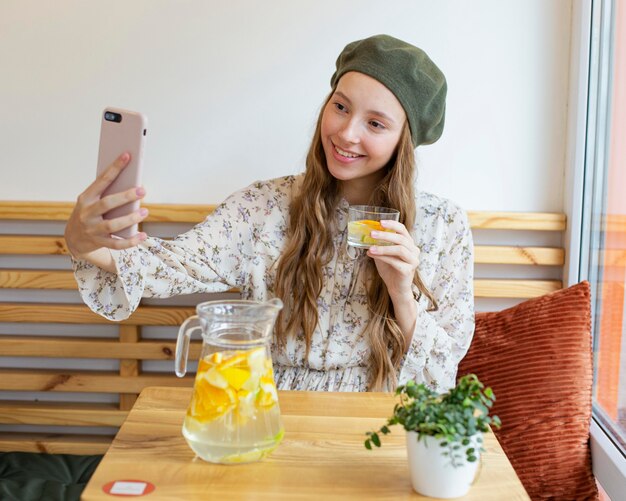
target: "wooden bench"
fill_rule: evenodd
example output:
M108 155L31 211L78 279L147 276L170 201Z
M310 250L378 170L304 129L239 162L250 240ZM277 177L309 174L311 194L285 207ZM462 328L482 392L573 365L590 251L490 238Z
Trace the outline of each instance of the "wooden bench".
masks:
M173 334L167 339L146 339L141 330L156 326L168 326L173 330L195 311L193 307L143 303L129 319L120 323L112 323L93 313L79 301L58 302L47 299L24 300L24 294L53 294L57 291L77 291L61 230L72 209L72 202L0 202L0 293L0 362L0 441L0 451L14 451L89 454L103 454L143 387L157 385L183 386L192 385L193 375L180 380L170 371L144 371L141 366L150 361L172 361L175 353L175 340ZM550 213L468 212L475 237L475 259L477 267L496 265L504 270L514 269L514 279L499 272L498 278L475 278L475 294L476 298L512 298L518 301L542 295L563 287L560 278L565 256L560 243L566 224L564 215ZM175 234L202 220L215 207L208 205L167 205L145 204L151 213L144 226L150 234L160 236L158 228L176 225ZM558 245L507 245L481 244L476 234L513 232L517 235L549 235ZM83 328L85 332L75 336L28 334L29 323L43 328L47 326ZM114 361L120 366L117 370L85 369L65 370L74 360ZM115 330L115 337L92 336L90 330L95 325L108 325ZM52 269L35 261L60 255L62 269ZM551 270L551 278L532 278L538 268ZM195 341L190 350L190 360L199 357L200 341ZM75 396L64 401L52 401L57 393ZM26 332L16 333L15 325L26 324ZM91 394L92 403L80 402L84 394ZM106 402L97 401L101 395L109 395ZM41 225L53 225L42 234ZM40 368L49 365L63 368Z

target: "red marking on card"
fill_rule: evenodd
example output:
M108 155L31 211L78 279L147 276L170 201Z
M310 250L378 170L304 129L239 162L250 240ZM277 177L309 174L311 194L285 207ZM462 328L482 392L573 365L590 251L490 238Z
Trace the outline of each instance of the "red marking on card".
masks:
M125 479L109 482L102 487L103 492L112 496L125 497L138 497L147 495L155 490L155 485L147 481L131 479Z

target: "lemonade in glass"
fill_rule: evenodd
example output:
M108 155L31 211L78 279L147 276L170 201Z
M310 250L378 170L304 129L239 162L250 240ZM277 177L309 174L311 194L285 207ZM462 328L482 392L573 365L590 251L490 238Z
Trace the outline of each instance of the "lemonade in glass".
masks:
M380 221L387 220L399 221L399 211L391 208L362 205L349 206L348 213L348 245L361 248L368 248L373 245L392 245L385 241L376 239L371 236L371 231L381 231L392 232L394 231L383 227Z

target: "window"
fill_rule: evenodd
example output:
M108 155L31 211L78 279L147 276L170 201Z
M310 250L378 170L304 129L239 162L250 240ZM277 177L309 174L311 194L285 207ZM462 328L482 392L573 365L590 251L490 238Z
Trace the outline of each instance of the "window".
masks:
M580 278L589 280L592 287L592 305L594 344L594 380L593 403L595 424L606 434L613 449L612 461L623 463L626 456L626 185L626 2L619 0L594 0L591 12L591 27L588 100L586 120L586 143L581 244Z

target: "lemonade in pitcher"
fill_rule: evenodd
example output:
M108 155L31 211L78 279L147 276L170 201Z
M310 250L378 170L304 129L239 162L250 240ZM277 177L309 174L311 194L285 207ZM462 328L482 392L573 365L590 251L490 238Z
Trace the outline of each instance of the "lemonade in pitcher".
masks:
M245 351L240 350L216 352L199 361L192 399L187 411L183 427L183 435L196 454L207 461L223 463L240 463L260 460L275 449L282 439L284 432L281 423L276 387L274 381L271 361L267 356L265 346Z
M277 447L284 435L270 353L270 344L274 323L283 303L278 298L263 302L243 300L210 301L199 304L196 308L197 314L187 319L180 327L176 348L176 374L181 377L185 376L191 335L195 331L201 331L203 341L191 400L184 419L182 433L192 450L201 458L209 462L230 464L251 462L261 460Z

